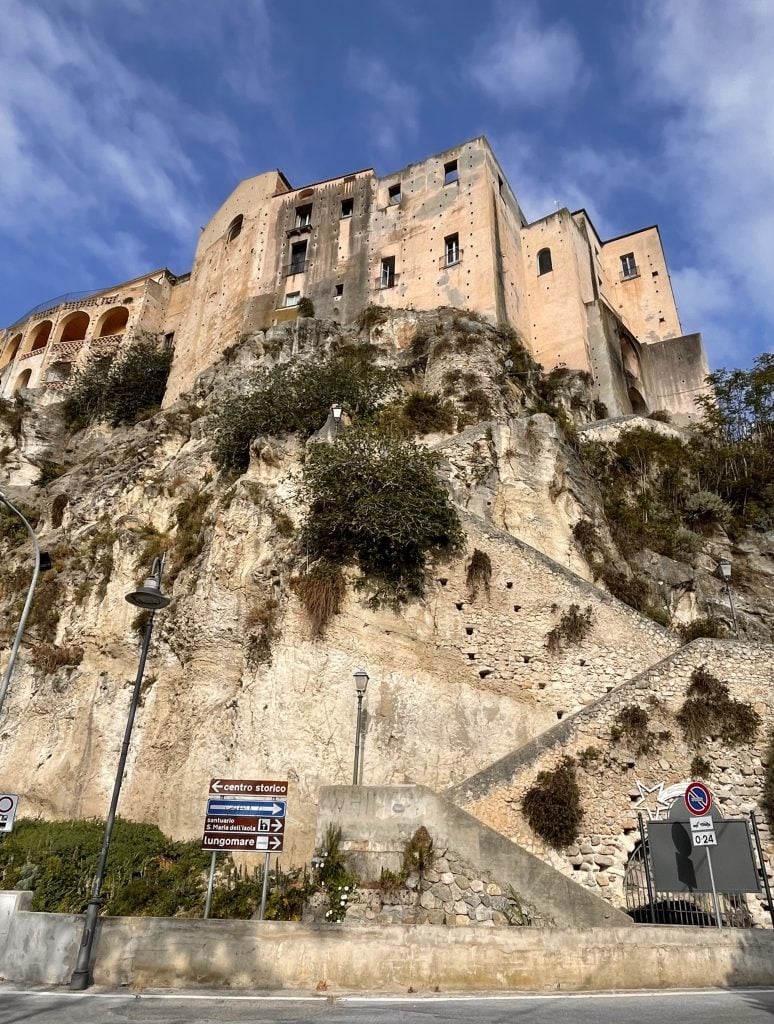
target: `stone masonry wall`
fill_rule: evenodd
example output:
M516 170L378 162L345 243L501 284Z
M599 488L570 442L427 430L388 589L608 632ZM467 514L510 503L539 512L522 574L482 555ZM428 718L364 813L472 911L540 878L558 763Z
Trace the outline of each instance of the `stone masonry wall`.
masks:
M670 801L660 799L664 790L692 779L691 761L699 754L712 765L707 781L724 816L732 818L756 811L771 878L774 849L770 827L759 808L768 736L774 724L770 696L774 647L729 641L698 640L684 647L504 759L445 794L480 819L583 885L590 887L618 906L625 904L623 882L626 863L638 839L637 813L665 817ZM732 698L752 704L762 719L756 742L747 747L732 748L715 736L698 746L688 745L674 716L684 701L692 671L702 664L729 687ZM582 828L575 844L558 853L532 832L521 811L522 798L541 770L552 769L567 755L575 757L584 813ZM617 713L631 704L646 709L656 748L641 755L625 737L616 742L611 735Z

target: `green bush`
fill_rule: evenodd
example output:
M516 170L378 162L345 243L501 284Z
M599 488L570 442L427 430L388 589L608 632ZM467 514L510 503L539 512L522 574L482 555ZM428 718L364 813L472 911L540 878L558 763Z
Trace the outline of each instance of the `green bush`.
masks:
M328 894L330 905L325 918L332 922L338 922L344 919L351 898L358 884L358 879L349 869L341 849L342 832L340 827L329 824L326 829L326 833L322 847L315 852L320 864L318 871L318 880L320 885Z
M564 757L554 770L539 771L534 785L527 790L522 801L522 808L528 823L533 831L552 847L561 850L572 843L577 837L583 816L580 791L577 780L574 758Z
M74 369L69 379L64 404L65 419L71 427L79 428L96 421L105 421L113 425L133 421L142 413L149 414L160 406L166 387L172 360L172 352L160 347L152 341L142 340L121 351L113 361L102 358L93 359L82 369Z
M0 500L0 542L4 541L14 546L28 540L29 535L25 526L21 519ZM14 501L14 504L34 529L37 525L39 518L39 513L34 509L19 501Z
M454 555L462 545L463 536L458 517L446 491L435 475L436 456L408 440L373 428L350 429L333 444L313 445L304 468L304 489L309 508L302 529L302 541L312 558L321 558L338 565L357 564L376 601L386 597L398 602L423 594L427 558Z
M707 759L699 755L695 755L692 760L689 769L692 778L697 778L706 780L710 777L712 770L712 765Z
M765 774L760 801L760 805L770 828L774 829L774 730L769 732L766 750L762 759L765 769Z
M385 307L373 305L369 305L362 310L355 319L355 324L360 331L369 330L385 322L389 316L389 310Z
M408 396L403 404L403 415L410 424L415 432L421 435L437 432L449 433L453 431L455 420L455 413L452 403L433 393L414 392Z
M299 301L297 305L298 316L301 318L310 318L315 316L315 308L312 300L307 297L302 297Z
M717 494L710 491L702 490L688 495L684 503L684 514L686 519L691 525L706 528L717 525L724 526L730 522L733 513L731 507Z
M578 604L571 604L567 610L562 613L559 623L548 632L546 639L546 646L549 651L556 652L562 649L563 640L568 644L579 644L587 637L593 628L594 614L591 604L583 612Z
M241 471L248 467L250 446L255 437L296 432L308 437L325 423L332 404L338 402L352 415L367 415L399 391L399 374L395 370L380 368L353 356L341 357L336 355L321 363L301 364L294 362L279 365L267 372L248 379L241 392L222 402L213 419L214 441L214 458L221 467Z
M720 621L712 617L698 618L687 624L682 624L678 627L683 643L688 643L699 638L711 638L715 639L724 637L726 634Z
M411 872L417 872L421 880L427 870L432 867L435 855L433 841L426 827L419 826L405 845L402 862L403 875L407 877Z
M648 728L649 718L647 711L637 705L632 704L624 707L616 714L611 731L611 738L613 742L617 742L625 738L629 741L637 754L647 754L654 750L656 742L656 735Z
M691 680L686 692L686 697L676 717L687 741L692 744L699 744L718 736L727 746L737 746L753 742L759 729L760 717L751 704L731 699L728 686L708 671L704 664L692 671Z

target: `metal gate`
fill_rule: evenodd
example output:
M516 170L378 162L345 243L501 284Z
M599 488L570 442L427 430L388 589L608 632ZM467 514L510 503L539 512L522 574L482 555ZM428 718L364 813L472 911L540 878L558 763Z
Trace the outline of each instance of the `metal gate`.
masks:
M627 864L624 879L624 889L627 913L638 923L708 927L719 926L741 928L752 927L754 922L747 902L746 894L742 892L718 893L718 903L722 920L718 921L712 893L700 892L685 892L673 893L656 890L650 863L646 823L639 815L641 840L635 848ZM774 910L755 820L751 814L751 838L758 855L757 870L768 901L768 907L774 925Z

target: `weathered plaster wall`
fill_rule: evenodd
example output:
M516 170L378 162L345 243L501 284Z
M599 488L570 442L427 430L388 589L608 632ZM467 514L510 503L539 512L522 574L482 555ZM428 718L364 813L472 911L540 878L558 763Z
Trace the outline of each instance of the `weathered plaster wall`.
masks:
M602 261L613 308L619 313L640 342L644 344L681 336L682 331L658 228L654 226L605 242L602 251ZM621 255L634 253L638 275L626 280L622 279Z
M641 358L652 409L668 409L680 423L698 419L700 410L696 404L696 398L708 395L710 391L705 382L705 377L710 373L700 334L673 338L643 346Z

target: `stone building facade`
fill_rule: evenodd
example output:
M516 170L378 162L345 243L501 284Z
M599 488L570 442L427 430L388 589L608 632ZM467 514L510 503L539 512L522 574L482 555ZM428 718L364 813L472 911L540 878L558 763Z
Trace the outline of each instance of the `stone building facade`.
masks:
M64 297L32 311L0 336L0 395L7 397L25 387L59 387L70 366L94 352L109 353L142 331L174 340L175 354L166 401L169 405L242 334L296 318L301 298L312 301L316 314L349 323L368 305L421 310L447 306L470 309L496 323L510 323L546 370L562 365L591 373L599 396L612 416L663 408L684 419L692 415L708 369L699 334L683 335L657 226L605 241L600 238L585 210L560 209L530 225L486 138L479 137L381 178L370 168L294 189L279 170L241 181L201 232L191 273L176 277L164 269L85 297Z

